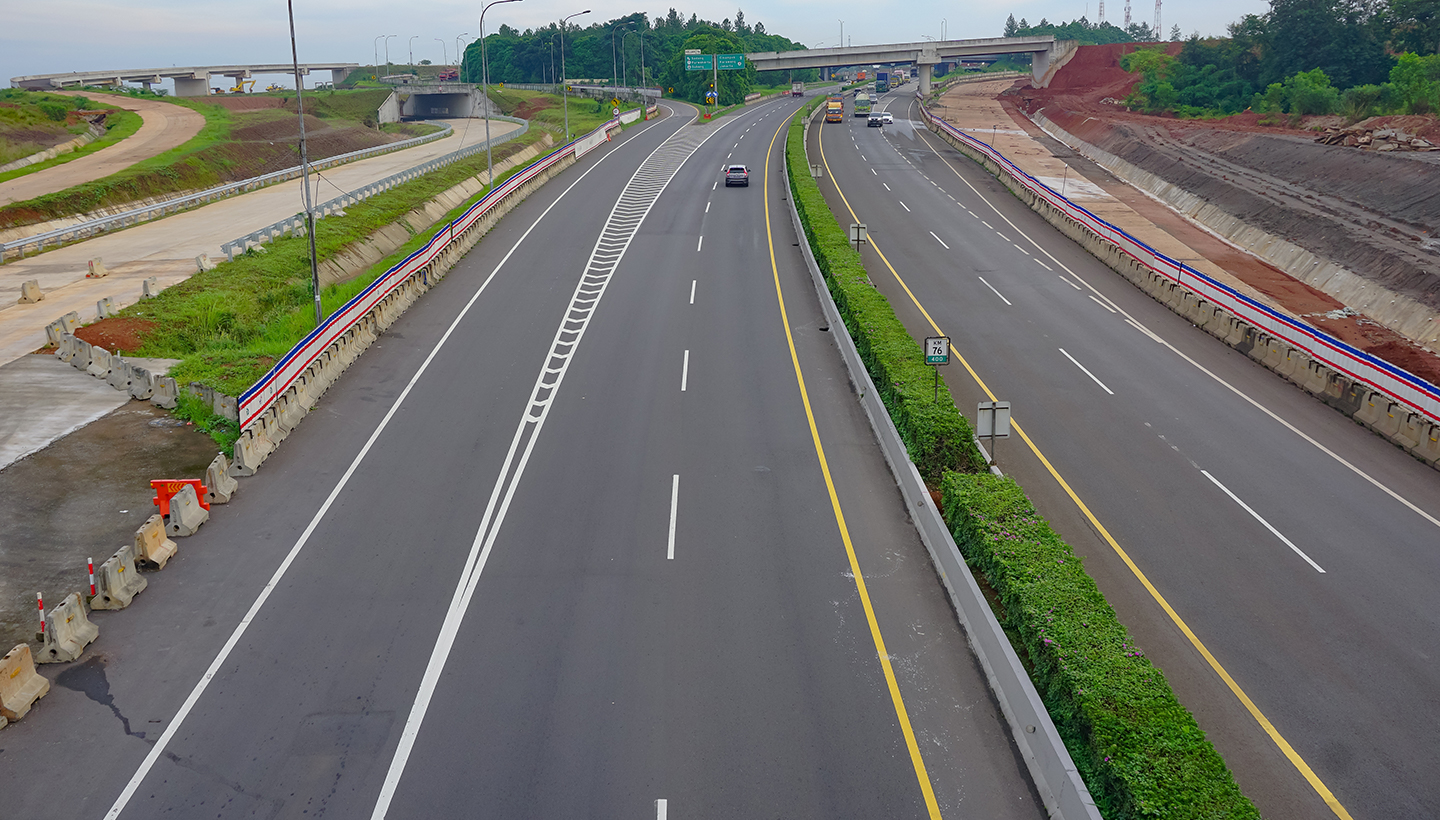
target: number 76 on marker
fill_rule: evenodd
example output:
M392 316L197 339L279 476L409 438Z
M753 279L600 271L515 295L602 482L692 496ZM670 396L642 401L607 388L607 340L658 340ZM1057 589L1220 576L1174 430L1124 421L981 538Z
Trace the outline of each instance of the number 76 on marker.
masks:
M949 337L943 336L925 338L924 343L925 361L926 365L948 365L950 361L950 342Z

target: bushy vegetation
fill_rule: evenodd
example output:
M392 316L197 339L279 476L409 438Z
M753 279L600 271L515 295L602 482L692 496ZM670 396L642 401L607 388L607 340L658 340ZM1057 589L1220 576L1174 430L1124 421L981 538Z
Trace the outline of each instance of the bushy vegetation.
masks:
M703 54L731 54L804 49L804 44L767 32L762 22L750 25L742 11L717 23L690 16L688 20L672 7L666 16L652 20L643 11L586 27L570 21L563 32L564 72L568 78L629 85L661 86L668 95L702 103L713 79L711 72L685 71L683 56L684 49L700 49ZM486 39L485 49L491 83L554 83L561 72L562 31L556 23L542 28L519 31L505 24ZM813 81L818 79L817 70L758 72L748 62L744 70L719 71L718 101L721 106L739 103L756 87L782 85L794 80ZM464 59L464 79L477 83L481 78L480 43L467 44ZM645 58L641 66L641 39Z
M1375 4L1352 0L1272 0L1268 14L1248 15L1230 26L1228 39L1189 38L1176 57L1148 47L1121 59L1123 67L1143 76L1127 103L1133 109L1155 113L1172 112L1182 116L1224 116L1251 109L1274 116L1284 114L1293 119L1310 114L1342 114L1351 122L1377 114L1428 114L1440 111L1440 17L1432 0L1389 0Z
M973 441L973 429L955 405L942 379L937 399L934 369L926 365L921 347L900 321L887 299L870 282L859 254L850 246L845 231L834 218L814 179L807 174L790 174L792 192L808 240L831 293L880 396L922 477L934 487L947 470L973 471L986 469L985 461ZM791 123L786 141L787 159L791 168L806 168L801 114Z
M1081 45L1095 45L1116 43L1149 42L1160 39L1149 24L1142 22L1132 22L1126 29L1107 22L1094 23L1083 17L1069 23L1053 24L1044 19L1032 27L1024 18L1017 22L1012 14L1006 20L1003 37L1018 37L1052 35L1057 39L1077 40ZM1180 39L1178 27L1172 31L1172 39Z
M1139 649L1071 548L1050 528L1012 478L952 473L946 474L941 489L946 520L967 563L982 574L999 598L997 616L1026 661L1031 678L1103 816L1110 820L1133 818L1260 818L1257 809L1240 791L1226 765L1185 707L1177 700L1163 673Z

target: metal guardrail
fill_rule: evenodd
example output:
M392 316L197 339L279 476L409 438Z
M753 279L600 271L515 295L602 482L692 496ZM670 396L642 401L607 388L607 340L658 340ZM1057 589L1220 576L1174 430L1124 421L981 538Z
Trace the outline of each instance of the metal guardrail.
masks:
M376 181L315 206L316 219L330 215L350 205L470 156L490 146L497 145L522 135L528 131L528 121L507 117L491 116L493 118L522 124L520 129L459 150ZM220 246L228 261L232 261L237 253L243 253L253 246L261 245L287 234L298 236L304 235L305 217L304 213L291 216Z
M1172 259L1066 198L1021 169L995 149L920 107L924 121L954 142L992 162L1027 193L1039 199L1093 235L1099 237L1138 264L1201 303L1218 308L1263 335L1277 340L1357 384L1383 395L1410 414L1425 420L1427 424L1440 424L1440 387L1309 325L1273 309L1179 261Z
M47 245L55 245L146 222L158 217L300 176L301 165L279 171L215 187L163 202L9 242L0 242L0 264L5 261L9 253L18 251L18 258L24 258L27 247L34 246L36 252L42 252ZM310 163L311 169L320 170L353 161L409 148L450 136L454 127L443 123L443 130L435 133L338 155Z

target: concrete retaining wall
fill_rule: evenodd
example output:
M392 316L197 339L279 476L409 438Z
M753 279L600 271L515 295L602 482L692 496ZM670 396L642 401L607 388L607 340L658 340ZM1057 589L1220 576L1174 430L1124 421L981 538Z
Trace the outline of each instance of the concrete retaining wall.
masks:
M1435 468L1440 469L1440 420L1377 386L1377 373L1372 381L1314 359L1296 343L1267 328L1256 326L1186 288L1156 269L1144 264L1133 253L1076 219L1071 212L1082 212L1057 194L1039 195L1034 179L1023 178L1011 166L951 133L926 112L927 124L934 133L995 175L1008 189L1060 231L1138 287L1202 329ZM1345 345L1315 332L1311 335L1332 350L1344 352Z

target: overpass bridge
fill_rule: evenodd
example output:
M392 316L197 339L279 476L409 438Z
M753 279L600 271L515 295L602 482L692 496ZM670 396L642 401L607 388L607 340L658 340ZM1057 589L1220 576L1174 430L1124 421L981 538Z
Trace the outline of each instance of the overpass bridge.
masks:
M294 67L291 63L187 67L174 67L155 69L109 70L31 75L10 78L12 87L39 91L59 89L75 86L121 86L128 82L137 83L148 88L167 79L174 80L177 97L204 96L210 93L212 76L223 76L232 80L231 86L254 75L280 74L294 76ZM307 76L313 71L331 71L333 82L340 82L352 71L359 67L359 63L313 63L300 65L301 76Z
M886 64L915 64L918 69L921 94L929 94L933 66L939 63L983 56L996 56L1008 54L1032 54L1032 72L1037 86L1044 87L1056 71L1074 52L1079 43L1073 40L1056 40L1053 35L1040 36L915 42L909 43L883 44L777 52L754 53L745 55L760 71Z

